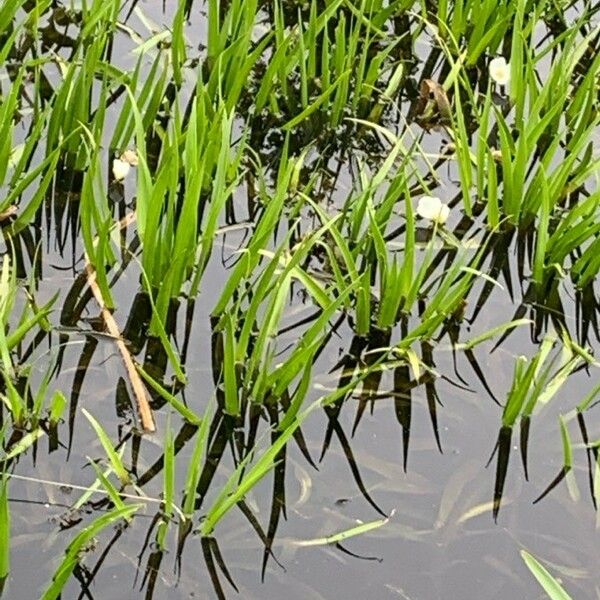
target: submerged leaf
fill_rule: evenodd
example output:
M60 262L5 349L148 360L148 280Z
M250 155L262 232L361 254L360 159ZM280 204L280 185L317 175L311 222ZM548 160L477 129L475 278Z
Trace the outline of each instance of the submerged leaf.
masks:
M355 536L363 534L378 528L388 523L394 512L393 510L387 518L377 520L366 523L361 523L358 525L349 529L325 537L307 540L293 540L291 543L296 546L304 547L334 544Z
M551 600L571 600L571 596L563 589L558 580L554 578L536 558L525 550L521 550L521 556L525 563L542 587L548 594Z

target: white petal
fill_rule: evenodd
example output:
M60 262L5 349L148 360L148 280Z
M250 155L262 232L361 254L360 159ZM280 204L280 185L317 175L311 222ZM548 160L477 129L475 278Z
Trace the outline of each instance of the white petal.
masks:
M506 61L504 57L498 57L491 60L489 64L489 71L490 75L494 81L500 85L507 85L510 80L510 66Z
M435 220L440 210L441 204L442 204L440 199L436 197L430 196L424 196L419 199L416 211L418 215L426 219L431 220Z
M504 68L507 66L507 62L505 58L502 56L494 58L490 61L489 66L490 70L494 69L495 68Z
M423 196L419 201L416 210L417 214L423 218L436 223L443 224L447 221L451 209L445 204L441 202L440 198L429 196Z
M119 159L127 163L131 166L137 166L139 162L137 153L133 150L127 150L124 151Z
M115 181L122 181L126 177L130 170L130 166L129 163L119 159L114 159L113 161L112 170Z
M450 207L443 203L438 214L437 220L438 224L443 225L447 220L449 216L450 212Z

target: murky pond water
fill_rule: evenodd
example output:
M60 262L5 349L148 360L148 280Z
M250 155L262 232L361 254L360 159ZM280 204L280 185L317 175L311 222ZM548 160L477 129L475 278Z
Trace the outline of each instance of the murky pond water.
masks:
M534 357L544 334L562 323L579 343L598 355L597 296L582 298L567 282L545 307L531 299L528 276L522 277L524 257L531 252L531 237L510 232L496 234L486 250L483 270L502 284L483 278L471 289L464 309L466 319L418 349L436 376L416 378L406 363L375 372L331 407L314 409L288 444L273 472L252 488L239 508L233 508L209 539L188 531L170 526L165 553L154 543L163 492L165 431L175 434L175 492L180 495L193 454L196 431L156 396L153 403L157 433L140 435L124 366L112 338L95 329L100 311L86 287L76 196L56 188L37 224L23 231L14 250L23 276L36 270L36 302L43 304L58 293L52 331L31 346L36 386L50 370L49 391L63 390L69 402L56 436L43 437L12 465L9 503L12 521L10 574L0 595L7 599L40 598L75 534L110 506L105 494L97 493L79 510L69 508L97 476L89 461L105 457L103 446L81 411L85 408L104 426L138 483L124 491L147 503L129 525L109 528L98 535L63 592L63 598L182 598L313 599L349 598L431 600L439 598L542 598L542 593L520 557L520 548L543 557L577 598L596 598L600 593L597 516L590 481L595 469L572 408L598 385L597 369L585 367L570 375L552 401L536 410L526 442L516 427L509 442L500 430L503 403L509 394L517 356ZM211 313L245 242L251 214L247 182L238 189L215 244L195 302L181 301L170 317L177 350L184 355L188 382L181 395L196 414L203 414L218 393L213 369L218 361ZM270 444L272 414L259 410L237 421L217 411L212 423L207 465L197 489L199 514L217 497L254 435L260 448ZM332 320L332 331L313 365L309 401L346 384L355 369L377 360L377 350L406 335L407 322L396 326L388 337L381 332L358 338L346 317ZM173 373L159 340L146 338L150 308L140 289L140 265L132 259L112 282L116 320L136 358L157 380L170 384ZM284 357L313 319L315 304L292 287L277 340L278 356ZM141 1L126 26L146 38L154 20L159 30L172 22L178 7ZM454 340L472 339L516 316L534 319L498 342L499 335L476 346L471 353L453 351ZM342 156L343 165L329 177L331 206L342 205L357 176L353 156ZM479 249L486 223L453 213L446 228L460 240L474 239L473 254ZM565 417L573 448L573 471L535 504L564 466L559 415ZM108 187L119 219L135 204L135 183ZM126 70L134 67L130 30L122 30L115 45L115 63ZM387 516L390 520L375 530L331 544L322 538ZM185 29L189 44L196 49L206 36L206 20L199 9ZM443 195L450 201L460 189L457 169L442 167ZM435 130L423 134L422 148L435 155L444 136ZM592 442L600 433L597 409L585 414L585 431ZM132 253L137 251L135 234L128 227L120 243ZM440 248L436 269L442 274L452 253ZM356 141L356 157L375 159ZM432 232L423 226L416 236L426 242ZM527 474L522 466L524 444L527 449ZM111 123L120 114L116 105L110 111ZM189 96L194 83L190 80L182 87ZM113 133L109 129L104 135L107 148ZM275 152L266 142L262 153ZM12 252L5 240L2 252Z

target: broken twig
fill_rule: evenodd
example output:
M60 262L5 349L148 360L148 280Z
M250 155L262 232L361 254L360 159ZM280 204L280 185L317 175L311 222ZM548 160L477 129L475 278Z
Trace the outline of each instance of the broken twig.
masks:
M101 291L96 281L96 272L92 265L86 259L86 270L88 282L95 298L101 309L101 315L109 334L115 338L115 342L123 359L136 401L140 420L143 430L150 433L155 431L156 427L152 411L149 403L147 391L138 372L134 361L121 335L117 324L110 310L106 308Z

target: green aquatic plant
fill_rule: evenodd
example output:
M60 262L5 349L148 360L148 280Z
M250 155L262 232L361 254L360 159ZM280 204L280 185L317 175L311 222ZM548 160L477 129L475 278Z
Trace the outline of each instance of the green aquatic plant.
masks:
M40 329L44 332L50 328L48 316L57 297L52 298L46 305L39 307L35 301L31 290L24 290L18 284L15 270L9 254L4 254L0 276L0 356L2 367L1 373L4 386L0 389L0 397L9 410L14 427L37 429L45 405L46 393L53 370L52 360L35 394L31 389L30 381L31 365L21 364L16 360L13 353L29 336L31 332ZM20 316L15 320L18 305L21 305Z
M0 483L0 572L0 591L2 590L3 582L10 572L10 550L11 546L10 535L10 517L8 501L8 478L3 474Z
M494 518L498 517L508 465L513 430L516 424L520 422L520 449L522 462L526 478L528 477L528 461L529 433L533 415L536 409L545 405L559 392L572 373L582 366L595 364L593 357L569 338L564 331L562 336L546 335L533 359L529 360L524 356L520 356L515 360L513 379L502 413L502 422L493 456L497 451L498 457L494 495ZM563 445L563 466L559 474L535 502L542 498L566 476L571 491L576 488L571 471L573 463L572 448L566 424L561 416L560 421L561 438Z
M66 584L74 569L79 563L83 552L87 544L97 535L112 524L122 519L126 519L130 517L144 505L139 504L129 504L120 508L116 508L94 520L91 524L81 530L70 543L67 549L64 557L57 568L50 584L41 597L44 600L54 600L60 597Z
M556 578L531 554L525 550L521 550L521 556L528 568L545 591L551 600L570 600L571 596L567 593Z

